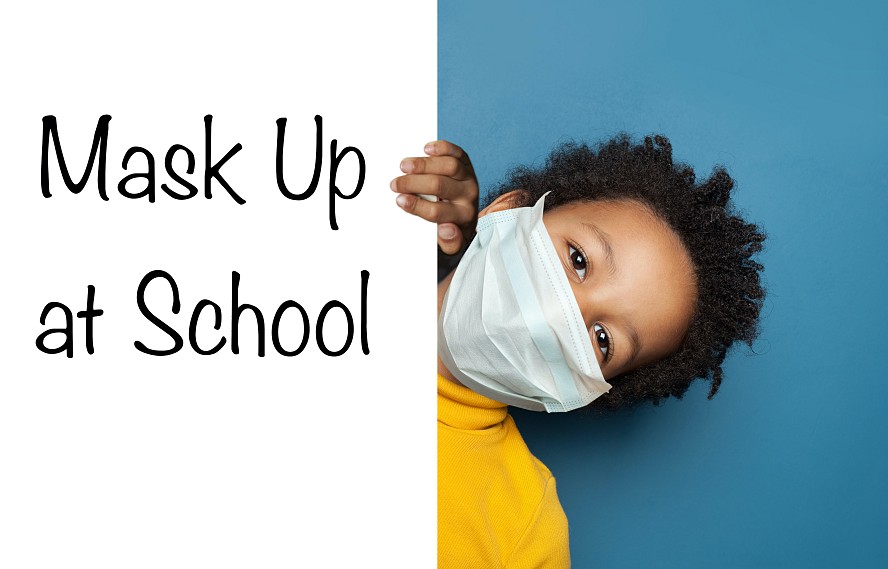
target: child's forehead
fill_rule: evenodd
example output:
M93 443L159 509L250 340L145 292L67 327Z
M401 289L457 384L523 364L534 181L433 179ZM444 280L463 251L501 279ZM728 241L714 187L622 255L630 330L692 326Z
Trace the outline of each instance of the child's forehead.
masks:
M595 226L621 224L643 225L656 224L663 228L672 229L648 204L638 200L628 199L577 201L559 205L544 212L544 220L549 220L562 224L575 224L579 226L591 223Z

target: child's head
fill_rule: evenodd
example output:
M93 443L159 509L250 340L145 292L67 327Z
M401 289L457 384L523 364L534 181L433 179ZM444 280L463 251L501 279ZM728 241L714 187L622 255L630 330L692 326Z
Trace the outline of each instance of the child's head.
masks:
M762 266L751 258L760 251L765 237L759 228L736 215L729 202L733 181L721 167L702 183L696 183L691 167L673 162L670 142L663 136L646 137L643 144L634 144L623 134L593 149L583 145L566 144L552 152L542 169L518 168L491 198L492 206L522 207L534 204L547 191L545 225L565 262L576 298L601 356L602 369L613 388L592 403L597 407L614 408L673 396L682 397L693 378L711 378L710 398L717 392L722 377L721 365L730 346L738 340L750 343L756 338L758 317L764 295L759 276ZM517 188L521 191L501 197L498 204L495 198Z

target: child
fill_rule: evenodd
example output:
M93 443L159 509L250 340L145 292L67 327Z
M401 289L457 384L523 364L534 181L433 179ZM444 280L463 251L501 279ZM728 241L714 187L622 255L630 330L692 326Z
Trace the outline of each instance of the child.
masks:
M557 148L540 169L518 168L476 217L478 186L470 160L461 148L441 140L425 145L427 157L405 159L400 166L405 175L391 182L401 209L438 224L440 250L457 254L479 229L456 271L439 282L439 566L568 567L567 526L550 472L527 449L506 411L506 404L534 410L567 411L586 406L614 408L683 395L694 378L711 378L710 399L722 380L721 363L734 341L753 342L764 293L759 278L762 266L751 258L761 250L764 237L759 228L735 215L729 202L734 180L721 168L700 184L689 166L673 162L670 143L662 136L647 137L640 145L621 135L595 148L570 143ZM421 200L416 194L437 195L438 201Z

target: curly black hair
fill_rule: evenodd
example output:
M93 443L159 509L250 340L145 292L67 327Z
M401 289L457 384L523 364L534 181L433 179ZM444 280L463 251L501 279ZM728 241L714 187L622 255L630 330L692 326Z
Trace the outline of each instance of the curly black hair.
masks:
M547 192L546 209L574 202L612 200L636 200L646 205L676 232L689 253L697 277L698 295L694 315L686 337L677 352L651 365L625 373L611 380L612 390L591 403L591 408L616 409L647 401L657 404L671 396L681 398L696 378L711 379L710 399L716 394L722 381L722 362L734 341L743 341L751 347L758 333L758 319L765 293L759 277L763 267L752 257L762 250L765 234L759 227L742 219L735 211L730 199L734 182L723 167L716 167L707 179L698 184L691 166L673 161L670 141L662 135L646 136L641 144L635 144L626 133L621 134L592 148L584 144L566 143L554 149L541 168L519 167L511 171L504 182L488 196L488 203L503 193L516 189L524 190L515 205L519 207L533 204Z

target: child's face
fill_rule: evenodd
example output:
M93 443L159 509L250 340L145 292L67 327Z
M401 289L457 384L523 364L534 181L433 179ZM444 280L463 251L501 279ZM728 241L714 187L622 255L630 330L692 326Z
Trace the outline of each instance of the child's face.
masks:
M697 296L696 281L689 256L676 234L647 207L636 201L621 200L579 203L561 206L544 214L543 220L560 257L592 339L603 375L608 379L659 360L678 350L690 324Z
M677 351L688 330L696 302L697 288L690 258L678 236L645 205L631 200L581 202L560 206L544 213L543 221L559 255L590 334L603 375L608 379L655 362ZM513 192L501 196L481 212L479 216L512 207ZM442 283L444 291L449 284L448 279ZM444 292L439 291L439 303Z

